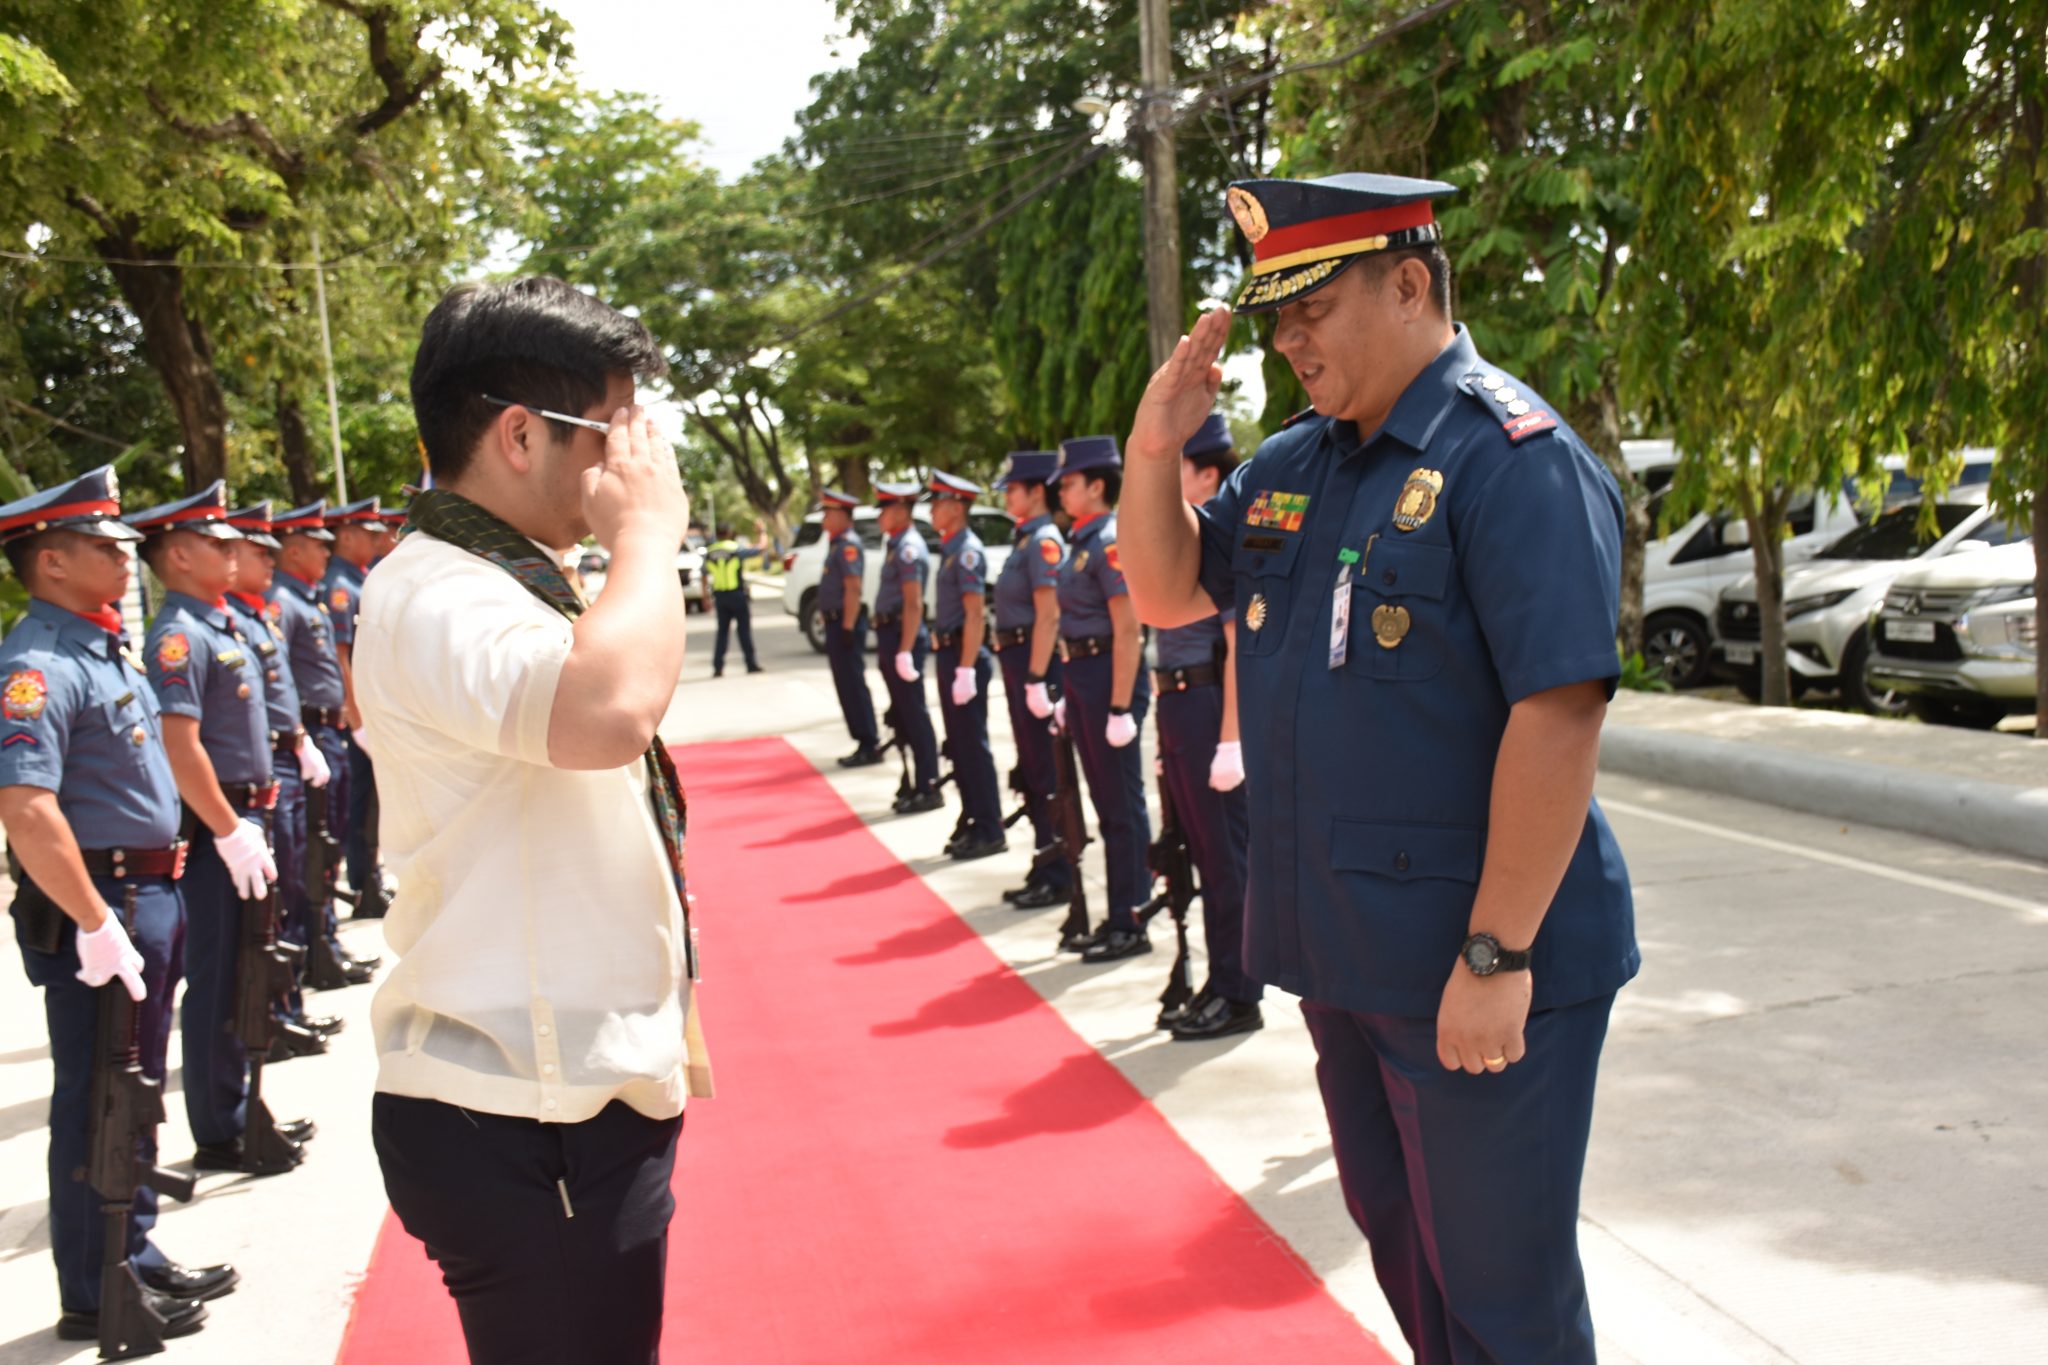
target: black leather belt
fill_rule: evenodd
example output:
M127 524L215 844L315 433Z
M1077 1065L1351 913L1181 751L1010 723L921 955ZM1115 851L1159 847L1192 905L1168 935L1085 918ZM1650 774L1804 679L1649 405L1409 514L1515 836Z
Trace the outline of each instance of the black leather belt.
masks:
M307 727L322 726L338 729L347 728L344 707L324 707L304 706L301 711L302 721Z
M1006 630L997 630L991 638L992 647L997 653L1009 648L1028 645L1034 629L1028 626Z
M298 742L305 732L301 731L284 732L274 730L270 732L274 755L282 757L296 757Z
M950 632L936 631L932 633L932 645L938 649L946 649L957 648L961 643L964 632L955 630Z
M1093 657L1111 652L1114 644L1114 635L1063 638L1061 644L1063 657L1069 659L1077 657Z
M871 624L878 628L893 626L898 624L901 620L901 613L885 615L881 614L872 615Z
M174 880L182 876L189 844L181 839L169 848L135 849L80 849L81 859L88 875L118 878L133 876L167 877ZM25 880L25 873L10 849L7 860L10 874L18 885Z
M1221 670L1215 663L1188 667L1155 669L1153 675L1155 688L1159 693L1177 692L1195 688L1218 685L1222 680Z
M237 783L222 783L220 789L230 805L243 810L270 810L275 808L278 795L278 784L274 781L265 784Z

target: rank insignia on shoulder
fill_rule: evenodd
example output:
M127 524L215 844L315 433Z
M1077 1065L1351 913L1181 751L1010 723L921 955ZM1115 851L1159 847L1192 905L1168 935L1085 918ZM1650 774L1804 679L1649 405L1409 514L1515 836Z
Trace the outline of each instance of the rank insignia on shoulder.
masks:
M1556 429L1558 422L1546 411L1529 411L1510 418L1502 427L1511 444L1518 444L1527 439L1542 433Z
M33 747L39 747L40 741L33 733L26 731L16 731L7 735L4 740L0 740L0 749L12 748L23 744Z
M1051 566L1057 566L1061 558L1061 549L1058 543L1048 538L1039 541L1039 552L1044 563Z
M1275 529L1293 532L1301 530L1310 501L1309 494L1268 490L1260 493L1247 510L1244 524L1261 529Z
M1410 474L1398 498L1392 520L1396 528L1403 532L1413 532L1428 522L1435 512L1444 484L1443 474L1429 469L1417 469Z
M159 666L168 670L182 669L190 660L190 642L183 633L167 633L159 642L156 653Z
M1269 611L1268 601L1262 593L1255 593L1248 601L1245 613L1245 625L1248 630L1255 633L1261 630L1266 623Z
M0 709L8 720L25 721L38 719L44 712L47 701L47 686L45 676L39 669L21 669L10 674L0 692Z
M1285 430L1311 417L1317 415L1314 407L1310 406L1290 416L1283 421L1281 429Z

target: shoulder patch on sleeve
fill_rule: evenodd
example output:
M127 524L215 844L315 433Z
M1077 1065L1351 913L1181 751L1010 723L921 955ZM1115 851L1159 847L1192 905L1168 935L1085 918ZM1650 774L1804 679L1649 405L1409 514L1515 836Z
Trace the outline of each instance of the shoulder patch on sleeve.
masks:
M35 669L20 669L11 673L0 690L0 709L9 721L30 721L40 718L47 704L48 690L44 673Z
M1044 563L1050 566L1057 566L1062 558L1062 552L1059 543L1050 538L1042 538L1039 542L1039 553Z
M160 638L156 650L156 663L167 671L181 670L190 662L191 650L189 640L182 632L171 632Z
M855 545L850 543L842 546L842 559L848 563L857 563L860 557L860 549Z
M1119 549L1118 544L1112 543L1104 549L1104 558L1110 569L1114 572L1121 573Z
M899 552L899 560L905 564L913 564L919 558L916 545L907 540Z
M347 610L350 601L348 592L345 588L337 586L330 592L330 606L332 610Z
M977 570L980 565L980 555L974 548L968 548L962 552L960 559L962 567L971 572Z

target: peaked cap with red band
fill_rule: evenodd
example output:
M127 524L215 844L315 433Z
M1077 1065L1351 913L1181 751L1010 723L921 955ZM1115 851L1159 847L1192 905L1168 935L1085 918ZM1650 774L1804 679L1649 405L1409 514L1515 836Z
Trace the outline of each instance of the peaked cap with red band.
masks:
M247 540L274 550L279 548L279 543L273 534L272 503L268 500L233 510L228 513L229 524L242 532Z
M109 539L135 541L144 538L120 520L118 481L113 468L110 464L0 507L0 544L48 531L63 530Z
M880 506L892 503L915 503L923 490L920 484L909 482L890 482L876 481L873 486L876 504Z
M325 518L325 524L330 530L342 526L362 526L372 530L380 530L387 516L381 509L378 497L372 497L343 505L330 511Z
M1233 183L1228 190L1228 206L1240 229L1253 246L1255 262L1235 304L1237 312L1270 312L1323 286L1362 256L1437 242L1442 234L1433 214L1432 200L1457 192L1455 186L1443 182L1369 173L1349 173L1309 181L1253 180Z
M123 519L146 538L178 531L188 531L216 539L242 539L244 533L229 523L224 480L216 480L200 492L182 500L127 514Z
M301 535L318 541L331 542L334 538L333 533L325 529L326 503L324 497L294 509L275 514L271 522L272 533L278 536Z
M934 471L928 480L925 491L929 500L951 499L972 503L984 492L981 486L965 478L941 471Z
M822 509L838 509L850 511L860 505L860 500L853 495L836 489L827 488L821 491L819 498Z

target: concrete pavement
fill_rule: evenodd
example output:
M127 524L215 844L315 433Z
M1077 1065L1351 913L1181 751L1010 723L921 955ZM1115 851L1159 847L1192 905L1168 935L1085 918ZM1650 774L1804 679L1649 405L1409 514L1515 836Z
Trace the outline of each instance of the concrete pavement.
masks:
M2034 1361L2048 1337L2048 1235L2041 1220L2048 1086L2034 1066L2048 969L2048 866L1615 774L1599 787L1635 876L1646 968L1617 1008L1588 1175L1582 1237L1605 1361ZM1096 969L1051 952L1061 910L1014 913L997 896L1021 874L1026 852L960 866L937 857L954 814L890 817L894 765L842 773L829 761L849 748L824 667L772 600L755 601L765 674L708 679L708 619L692 617L692 653L663 733L679 742L777 732L811 758L885 842L1148 1096L1226 1183L1239 1190L1363 1322L1399 1348L1362 1244L1343 1212L1298 1007L1270 996L1266 1031L1213 1045L1174 1044L1149 1029L1168 954ZM383 1204L367 1134L367 989L318 997L357 1019L332 1055L272 1070L282 1113L312 1113L324 1128L308 1167L270 1182L210 1177L196 1206L166 1211L160 1240L181 1258L238 1260L248 1278L199 1337L173 1345L171 1358L226 1362L331 1361ZM91 1348L58 1349L42 1210L41 1111L48 1075L36 999L11 952L0 956L0 1363L91 1359ZM712 962L724 923L740 924L746 907L705 905L700 914ZM716 971L702 996L711 1048L719 1047ZM175 1099L166 1155L190 1151ZM358 952L374 946L375 924L349 927ZM1637 724L1625 698L1616 722Z

